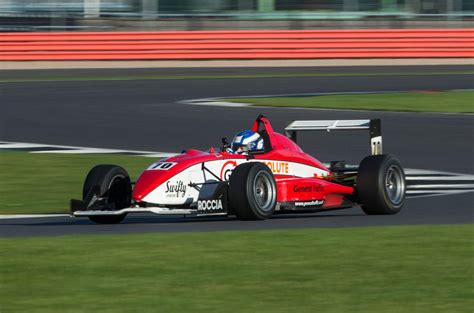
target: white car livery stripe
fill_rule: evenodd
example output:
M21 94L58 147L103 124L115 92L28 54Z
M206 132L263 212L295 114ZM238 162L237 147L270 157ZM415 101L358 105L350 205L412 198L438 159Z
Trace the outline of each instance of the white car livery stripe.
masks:
M230 159L209 161L204 163L205 171L202 167L202 163L196 164L182 171L163 183L143 198L143 201L163 205L182 205L196 202L198 198L210 194L214 191L215 185L210 185L199 189L190 187L189 184L199 184L219 181L228 181L234 168L241 164L249 162L261 162L266 164L275 175L284 175L302 177L323 177L329 175L328 171L323 170L319 168L295 162L272 160L267 160L255 159L249 160L241 159Z

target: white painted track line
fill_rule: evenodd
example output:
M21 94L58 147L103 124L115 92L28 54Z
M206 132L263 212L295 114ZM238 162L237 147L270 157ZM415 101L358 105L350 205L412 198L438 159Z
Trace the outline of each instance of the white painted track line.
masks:
M118 154L122 153L124 154L131 153L137 155L155 157L167 157L176 155L176 153L163 152L155 151L142 151L132 150L114 149L96 148L76 146L61 145L57 145L34 143L24 143L16 142L0 141L0 150L5 149L34 149L43 148L46 150L34 151L28 151L31 153L43 153L66 154L105 154L114 153ZM59 150L48 150L48 148L61 149Z
M71 216L68 214L13 214L11 215L0 215L0 220L3 219L23 219L42 218L48 218L63 217L67 217Z

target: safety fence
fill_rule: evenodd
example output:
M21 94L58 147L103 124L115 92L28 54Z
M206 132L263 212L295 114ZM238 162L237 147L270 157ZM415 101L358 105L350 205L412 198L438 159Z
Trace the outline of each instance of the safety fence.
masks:
M474 58L474 28L467 29L413 29L343 30L263 31L199 31L177 32L84 32L0 33L0 61L69 60L190 60L221 59L327 59L352 58Z

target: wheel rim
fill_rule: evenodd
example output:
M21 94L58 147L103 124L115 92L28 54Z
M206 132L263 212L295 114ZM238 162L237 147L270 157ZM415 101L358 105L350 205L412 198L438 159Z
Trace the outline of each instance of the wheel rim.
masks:
M271 179L268 173L262 171L256 175L253 183L254 199L260 210L267 212L272 210L272 205L274 201L275 193Z
M397 205L403 202L405 191L405 183L404 176L402 170L398 167L393 165L388 168L385 180L385 189L388 197L393 204Z

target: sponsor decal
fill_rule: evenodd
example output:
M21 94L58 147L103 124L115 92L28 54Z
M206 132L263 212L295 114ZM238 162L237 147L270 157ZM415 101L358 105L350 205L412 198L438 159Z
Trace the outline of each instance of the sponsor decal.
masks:
M293 187L293 191L296 193L305 192L323 192L324 190L324 186L315 184L310 184L312 185L303 185L305 186L296 185Z
M264 162L270 169L274 174L289 174L289 163L287 162L271 161L268 161Z
M295 202L295 207L309 207L322 206L324 204L324 200L312 200L314 201L299 202Z
M222 167L220 173L220 179L224 181L228 181L233 170L237 165L236 161L227 161Z
M148 169L149 170L168 170L177 164L178 163L172 162L155 162L157 163L153 163Z
M199 200L198 203L198 211L222 211L223 209L222 201L220 199L217 199L213 200Z
M167 195L167 197L184 197L186 193L186 188L187 190L186 184L182 181L178 181L174 183L170 182L169 180L166 184L166 188L165 192Z
M293 171L298 171L294 168L290 174L290 162L282 161L273 161L257 160L263 163L268 166L273 174L288 175L294 175ZM221 168L220 173L220 179L224 181L228 181L233 170L237 166L237 162L234 160L230 160L225 162ZM301 165L298 162L297 165Z

